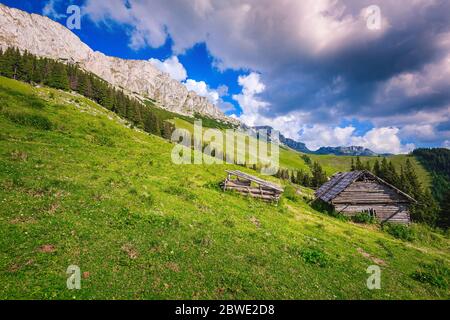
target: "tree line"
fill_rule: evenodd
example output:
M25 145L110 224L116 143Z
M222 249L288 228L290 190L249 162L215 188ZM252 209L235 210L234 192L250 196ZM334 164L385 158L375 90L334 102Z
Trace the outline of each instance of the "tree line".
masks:
M372 166L369 161L363 164L358 156L354 162L352 157L351 166L351 171L366 170L371 172L375 175L414 198L418 203L411 206L411 217L413 221L425 223L431 226L448 227L448 214L444 212L429 189L421 184L411 161L408 157L403 165L402 163L400 170L396 169L392 162L384 158L380 161L378 158Z
M435 148L431 149L421 148L413 151L412 153L427 170L431 173L432 183L431 191L441 206L441 217L444 225L448 228L450 225L450 150L443 148Z
M302 155L303 159L310 168L311 174L303 170L297 170L279 169L275 176L280 179L287 180L291 181L292 183L311 188L316 189L329 180L326 173L322 167L318 162L314 162L306 155Z
M18 48L8 48L3 52L0 48L0 75L10 78L34 84L44 85L49 87L66 91L74 91L96 102L102 106L116 113L129 121L135 126L149 133L170 139L172 133L175 129L174 125L165 120L149 107L137 100L126 95L123 91L114 87L107 82L92 73L84 71L76 64L62 62L47 58L38 57L25 51L22 54Z

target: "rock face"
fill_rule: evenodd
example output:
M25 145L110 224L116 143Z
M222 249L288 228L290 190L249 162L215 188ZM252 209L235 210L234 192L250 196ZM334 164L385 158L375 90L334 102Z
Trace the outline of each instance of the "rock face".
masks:
M46 17L29 13L0 4L0 45L4 50L8 47L17 47L22 51L26 50L35 55L77 63L80 67L97 75L115 86L123 88L130 93L143 98L150 98L158 102L160 106L177 113L191 115L197 113L224 121L231 122L236 124L236 120L226 116L206 98L198 95L194 92L190 91L181 83L155 68L150 62L142 60L128 60L107 56L99 52L95 52L80 40L77 36L64 26Z

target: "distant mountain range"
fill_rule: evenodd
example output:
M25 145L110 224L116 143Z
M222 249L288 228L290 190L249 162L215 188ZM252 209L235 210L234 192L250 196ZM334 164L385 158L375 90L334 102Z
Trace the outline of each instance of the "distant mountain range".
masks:
M322 147L313 153L322 155L331 154L341 156L378 156L378 154L367 148L366 148L359 146L353 146L345 147L342 146L338 147Z
M310 154L325 155L350 156L377 156L380 155L367 148L359 146L350 146L346 147L342 146L338 147L322 147L315 151L309 150L305 144L286 137L280 133L278 142L292 149L296 151ZM256 131L261 130L267 130L267 133L270 140L276 142L272 137L272 132L276 130L269 126L256 126L252 128Z

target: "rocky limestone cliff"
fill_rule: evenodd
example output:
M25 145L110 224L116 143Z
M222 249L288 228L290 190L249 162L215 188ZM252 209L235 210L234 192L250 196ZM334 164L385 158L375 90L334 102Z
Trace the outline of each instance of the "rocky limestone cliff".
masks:
M4 50L8 47L17 47L22 51L27 50L34 55L63 60L77 64L82 68L95 74L114 85L143 98L147 97L157 101L159 105L173 112L190 115L197 113L220 120L238 124L237 120L227 117L206 98L198 95L194 92L190 91L181 83L173 79L167 74L160 71L149 62L144 60L128 60L107 56L100 52L95 52L80 40L77 36L64 26L46 17L29 13L0 4L0 45Z

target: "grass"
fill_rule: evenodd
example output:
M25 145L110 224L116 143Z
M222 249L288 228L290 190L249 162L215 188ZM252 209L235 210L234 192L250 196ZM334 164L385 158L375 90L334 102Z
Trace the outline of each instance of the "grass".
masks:
M433 265L441 260L448 267L449 255L449 236L426 230L428 234L409 243L399 240L373 226L355 225L317 212L301 197L283 198L278 207L220 190L218 184L225 176L224 169L245 169L228 165L173 165L170 156L173 145L162 139L128 127L126 122L85 98L46 88L36 88L11 80L0 78L0 98L4 107L0 116L0 259L0 299L448 299L448 289L412 275L426 265ZM3 112L30 113L45 117L53 124L51 130L25 125L13 121ZM366 268L382 260L382 289L370 291L366 286ZM82 271L81 290L70 291L66 287L68 265L78 265ZM40 101L41 107L35 108L31 101Z
M314 155L308 154L307 156L313 161L319 162L328 175L330 176L338 172L342 172L349 171L351 166L351 159L355 160L357 157L347 156L325 155ZM310 167L303 158L305 154L297 152L289 148L281 147L280 150L280 167L296 171L301 170L306 172L310 172ZM395 155L387 157L392 162L397 171L399 172L402 165L404 166L407 158L409 158L416 172L420 182L426 187L431 186L431 176L414 156L404 155ZM170 120L177 128L187 130L192 134L194 131L194 127L192 123L182 118L174 118ZM372 167L377 159L381 162L382 157L359 157L363 163L369 161ZM208 129L206 126L204 129Z

